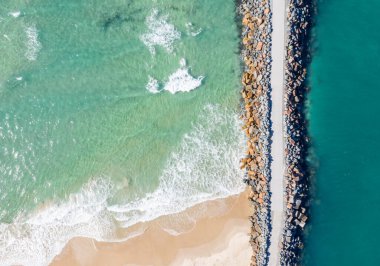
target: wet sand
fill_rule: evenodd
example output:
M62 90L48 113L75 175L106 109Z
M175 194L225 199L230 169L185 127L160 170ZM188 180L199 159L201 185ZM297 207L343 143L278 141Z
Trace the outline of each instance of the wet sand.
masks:
M160 217L152 221L138 224L128 229L126 234L139 234L123 242L99 242L92 239L78 237L70 240L61 253L54 259L50 265L58 266L69 265L73 266L77 265L85 266L89 265L96 266L105 265L109 266L118 265L219 265L249 265L252 255L252 251L249 242L249 236L251 225L248 218L252 211L249 205L247 191L239 195L231 196L227 198L204 202L194 206L181 213ZM181 234L174 234L172 230L181 231Z

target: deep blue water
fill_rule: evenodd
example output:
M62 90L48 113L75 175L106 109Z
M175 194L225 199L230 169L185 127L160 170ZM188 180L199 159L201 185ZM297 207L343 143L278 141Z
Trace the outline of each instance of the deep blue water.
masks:
M380 234L377 227L380 217L380 177L379 173L380 159L380 127L378 120L380 113L380 84L379 80L380 66L380 22L379 18L380 2L373 0L359 2L351 0L341 1L340 0L318 1L318 12L315 30L315 50L311 67L310 120L310 132L316 157L316 174L313 186L315 190L312 207L312 218L307 234L303 265L380 265L379 238Z

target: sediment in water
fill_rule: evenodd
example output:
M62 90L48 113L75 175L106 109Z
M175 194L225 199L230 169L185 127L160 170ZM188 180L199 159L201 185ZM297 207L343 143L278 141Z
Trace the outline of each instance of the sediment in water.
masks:
M281 244L280 259L281 265L298 265L303 247L303 230L308 219L309 193L309 174L306 160L309 144L309 138L307 134L307 128L305 110L306 95L308 90L306 78L307 76L307 70L310 60L309 44L311 31L313 7L312 0L289 0L287 10L287 33L285 66L284 111L285 162L285 195L286 208L284 212L285 220Z
M242 111L241 118L244 124L243 129L247 137L247 151L245 156L241 161L241 168L246 171L245 180L251 190L249 197L253 207L253 213L250 219L252 223L250 241L253 251L251 265L266 265L268 261L268 243L270 235L269 224L270 226L270 197L269 192L270 170L269 153L270 121L269 105L270 89L271 38L271 15L270 4L268 0L242 0L239 4L238 8L239 13L242 17L242 50L241 54L244 65L244 69L242 77Z

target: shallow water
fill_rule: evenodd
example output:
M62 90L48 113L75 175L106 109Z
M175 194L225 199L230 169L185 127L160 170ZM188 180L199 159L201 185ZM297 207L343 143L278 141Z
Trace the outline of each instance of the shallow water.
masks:
M316 31L316 49L311 67L310 122L310 131L317 159L317 173L315 177L315 193L313 201L311 223L306 240L303 265L379 265L380 257L378 245L379 234L377 227L380 216L379 206L380 196L378 189L380 185L379 172L380 129L377 120L380 110L378 102L380 95L378 74L380 70L380 48L379 44L380 36L378 14L380 2L373 0L363 2L335 0L331 1L319 1Z
M0 12L0 196L0 232L4 239L0 243L0 264L21 263L28 265L46 264L62 247L70 237L80 235L111 240L119 238L117 228L126 227L142 220L149 220L166 213L176 212L204 200L239 193L243 187L238 162L240 156L243 137L238 125L240 67L239 62L239 35L235 22L235 3L231 1L122 1L118 0L66 1L26 1L4 0Z

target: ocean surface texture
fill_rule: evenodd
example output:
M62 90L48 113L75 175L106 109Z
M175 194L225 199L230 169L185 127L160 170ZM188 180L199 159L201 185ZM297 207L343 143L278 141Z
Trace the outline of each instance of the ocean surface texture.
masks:
M375 0L360 2L352 0L341 1L319 1L316 31L316 49L311 67L310 126L311 134L317 159L317 172L314 185L316 189L312 207L312 217L305 248L304 265L318 266L353 265L379 265L380 261L379 243L380 195L379 191L380 185L379 171L380 159L380 127L377 121L380 111L380 91L379 87L380 59L380 22L379 18L380 2Z
M239 35L235 20L235 2L222 0L203 1L199 0L105 0L59 0L46 1L2 0L0 11L0 264L46 265L73 236L85 236L108 241L128 238L125 229L138 222L151 220L161 215L178 212L199 202L238 193L244 189L239 163L244 138L239 127ZM180 222L186 224L190 218L183 217L164 228L174 234L181 233Z

